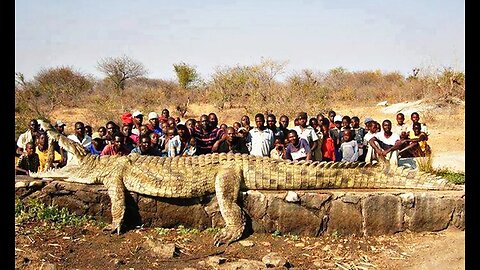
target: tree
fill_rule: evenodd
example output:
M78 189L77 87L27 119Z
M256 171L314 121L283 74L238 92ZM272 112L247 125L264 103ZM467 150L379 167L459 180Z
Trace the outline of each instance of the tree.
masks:
M196 84L200 81L200 77L197 72L195 67L186 64L186 63L182 62L181 63L172 65L174 66L174 70L177 76L179 85L183 88L186 89L196 86Z
M97 69L106 75L106 76L114 85L116 90L120 92L125 89L125 84L127 80L143 76L147 74L147 71L143 65L143 64L129 57L124 55L124 56L114 58L112 57L108 57L103 59L98 62Z

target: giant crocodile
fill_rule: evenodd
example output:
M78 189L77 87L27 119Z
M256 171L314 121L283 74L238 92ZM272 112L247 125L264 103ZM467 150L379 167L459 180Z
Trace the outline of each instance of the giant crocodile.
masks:
M124 156L103 156L88 154L81 145L60 134L46 121L39 120L42 129L47 132L50 142L55 141L80 161L77 165L68 165L59 169L51 169L45 172L31 173L33 178L52 178L70 182L89 184L101 184L106 185L111 202L112 222L108 228L120 234L125 212L125 192L130 191L150 196L176 198L191 198L212 194L216 195L220 211L226 225L214 237L214 245L229 244L238 240L244 231L245 217L237 201L241 190L303 190L326 189L405 189L452 190L460 188L437 176L406 167L388 168L388 162L381 162L374 164L362 162L295 162L264 157L257 157L245 154L211 154L189 157L162 157L131 154Z

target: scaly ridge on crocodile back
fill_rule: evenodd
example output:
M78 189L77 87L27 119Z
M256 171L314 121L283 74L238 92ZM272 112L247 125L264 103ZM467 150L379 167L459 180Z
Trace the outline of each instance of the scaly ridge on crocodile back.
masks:
M215 193L219 204L219 209L227 225L215 236L215 244L230 243L239 239L244 229L245 221L242 212L237 203L239 190L299 190L352 188L361 189L416 189L435 190L462 189L437 176L403 167L391 169L385 163L369 164L362 162L321 162L278 160L265 157L256 157L245 154L211 154L189 157L161 157L132 154L125 156L98 156L85 153L82 146L60 134L48 123L39 120L40 127L47 131L49 138L58 141L60 145L76 156L79 161L79 165L68 165L63 168L30 175L34 177L42 177L59 178L66 181L88 184L105 184L112 203L112 220L111 229L120 232L125 210L125 192L130 191L152 196L161 197L190 198Z

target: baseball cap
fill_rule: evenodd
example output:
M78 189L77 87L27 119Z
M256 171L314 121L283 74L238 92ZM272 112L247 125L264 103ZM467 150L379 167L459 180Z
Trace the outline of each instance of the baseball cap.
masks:
M148 118L149 120L152 119L158 118L158 114L155 112L151 112L148 114Z
M342 122L342 116L338 115L337 114L334 118L334 122Z
M371 117L367 117L366 119L365 117L364 124L370 123L368 122L374 121Z
M60 120L57 120L55 126L66 126L66 124Z
M138 111L135 111L132 115L133 117L137 117L141 115L142 117L143 115L143 113L137 110Z

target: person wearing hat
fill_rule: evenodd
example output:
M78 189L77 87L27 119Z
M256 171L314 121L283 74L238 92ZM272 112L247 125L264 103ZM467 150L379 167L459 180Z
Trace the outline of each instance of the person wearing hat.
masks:
M54 126L59 133L63 135L65 135L64 128L66 125L63 121L59 120L57 120Z
M163 133L162 129L159 125L159 117L157 113L155 112L151 112L148 114L148 118L149 122L147 125L148 129L155 133L156 133L161 136L163 135Z
M132 134L136 134L136 135L140 136L140 127L143 123L143 113L137 110L138 111L133 112L132 115L132 120L133 124L132 129Z

